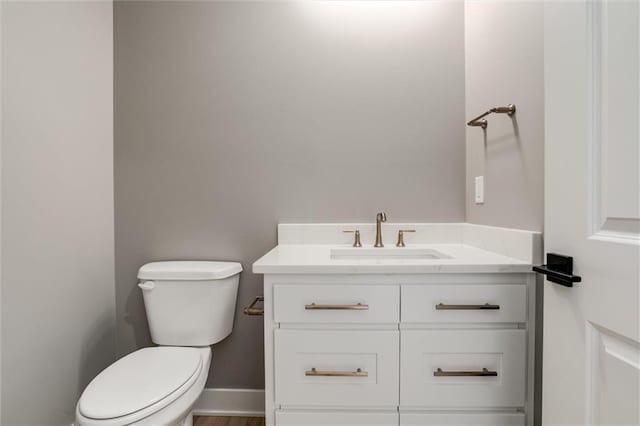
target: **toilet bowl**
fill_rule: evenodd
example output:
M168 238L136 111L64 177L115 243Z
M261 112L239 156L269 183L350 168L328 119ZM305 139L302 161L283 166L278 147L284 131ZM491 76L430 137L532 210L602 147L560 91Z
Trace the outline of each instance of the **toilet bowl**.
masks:
M154 347L139 350L123 358L106 369L87 387L76 408L76 425L115 426L134 424L145 425L182 425L204 388L208 374L211 358L211 348Z
M231 333L241 264L232 262L154 262L141 267L138 274L139 286L143 291L145 307L153 342L162 346L140 349L115 362L95 377L85 389L76 406L76 426L120 426L129 424L163 426L191 426L191 410L204 389L211 363L212 353L209 346L223 339Z

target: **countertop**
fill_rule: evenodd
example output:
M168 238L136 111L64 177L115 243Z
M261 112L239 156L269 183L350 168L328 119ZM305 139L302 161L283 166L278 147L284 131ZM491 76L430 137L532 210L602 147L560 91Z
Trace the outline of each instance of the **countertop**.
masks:
M453 244L413 244L406 247L410 249L427 249L436 250L449 258L432 259L410 258L332 258L330 250L338 248L349 248L351 245L329 244L281 244L272 249L253 264L253 272L260 274L384 274L393 273L410 274L433 273L518 273L531 272L531 263L466 244L457 243ZM384 250L392 249L400 251L404 248L389 247Z

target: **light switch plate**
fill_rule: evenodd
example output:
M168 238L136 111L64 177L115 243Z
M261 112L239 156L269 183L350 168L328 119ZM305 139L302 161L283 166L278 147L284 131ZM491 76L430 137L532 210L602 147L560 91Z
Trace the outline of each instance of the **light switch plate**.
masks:
M484 176L478 176L476 177L475 178L475 203L478 204L483 204L484 202Z

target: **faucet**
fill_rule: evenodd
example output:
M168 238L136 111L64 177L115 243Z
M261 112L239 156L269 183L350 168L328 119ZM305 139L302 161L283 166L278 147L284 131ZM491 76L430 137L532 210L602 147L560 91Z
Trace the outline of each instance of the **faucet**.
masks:
M387 221L386 213L382 212L378 212L376 218L376 237L374 247L384 247L382 240L381 229L381 223Z

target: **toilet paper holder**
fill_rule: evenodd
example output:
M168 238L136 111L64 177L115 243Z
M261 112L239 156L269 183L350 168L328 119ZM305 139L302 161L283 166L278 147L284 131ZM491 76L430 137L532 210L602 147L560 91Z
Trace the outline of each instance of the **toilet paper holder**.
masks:
M256 296L253 301L249 306L244 308L243 313L248 316L263 316L264 314L264 307L260 308L255 306L259 303L263 303L264 301L264 296Z

